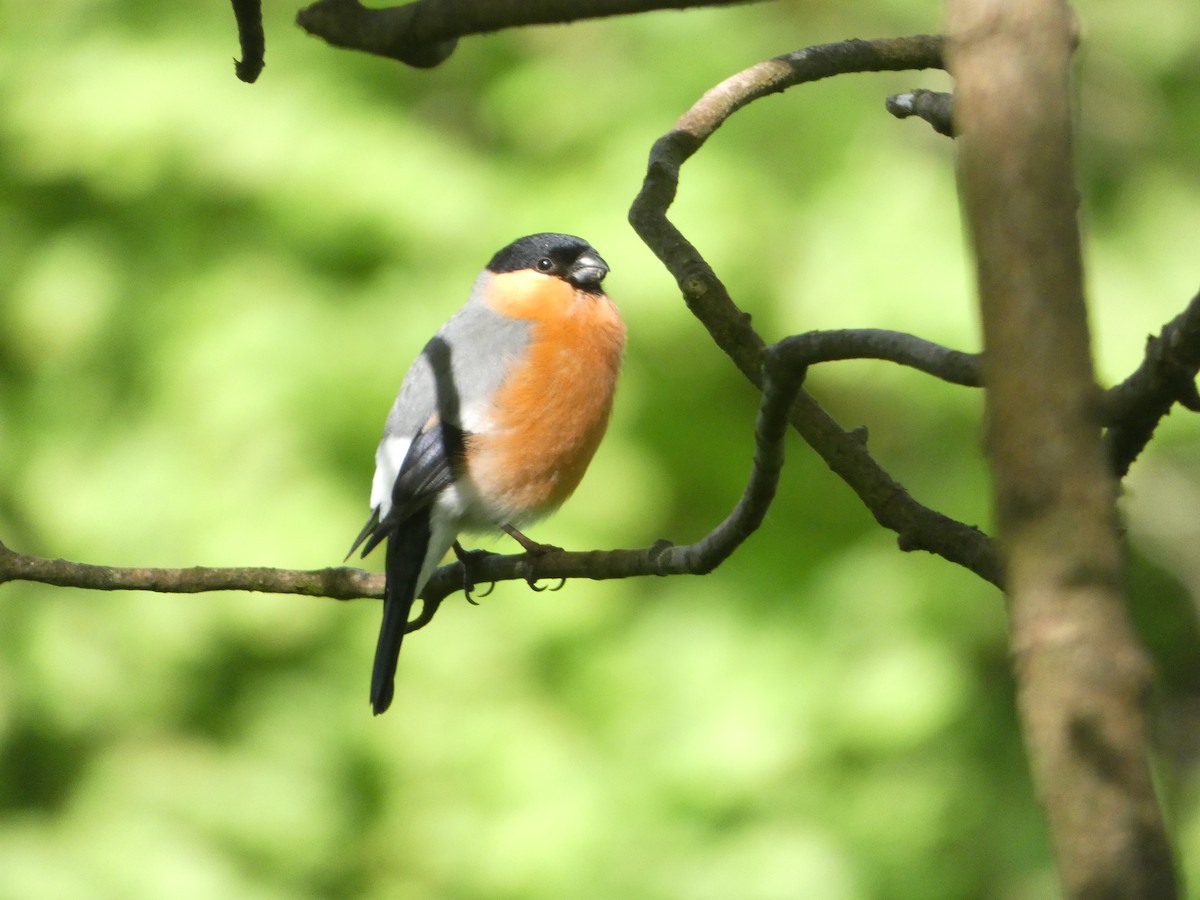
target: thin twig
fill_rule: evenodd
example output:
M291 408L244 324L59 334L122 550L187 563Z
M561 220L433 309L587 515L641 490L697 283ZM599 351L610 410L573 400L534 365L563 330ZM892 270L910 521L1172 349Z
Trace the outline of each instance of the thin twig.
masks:
M889 361L918 370L952 384L971 387L982 387L981 355L948 349L930 341L909 334L883 329L841 329L809 332L785 338L776 345L779 352L796 359L804 359L807 364L854 359L873 359Z
M382 595L383 578L357 569L339 567L308 571L289 570L264 567L194 567L182 568L112 567L20 554L0 542L0 585L12 581L27 581L59 586L98 590L134 590L173 593L191 593L232 590L322 596L340 600Z

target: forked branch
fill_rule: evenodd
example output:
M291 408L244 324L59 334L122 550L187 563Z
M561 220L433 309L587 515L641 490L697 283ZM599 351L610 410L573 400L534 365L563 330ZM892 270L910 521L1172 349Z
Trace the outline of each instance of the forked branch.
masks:
M701 254L668 219L666 214L677 193L681 167L734 112L763 96L834 75L862 72L896 71L942 67L942 39L936 35L868 41L857 40L809 48L762 62L727 79L706 93L651 150L645 182L629 213L632 226L675 278L687 305L743 375L760 388L765 343ZM880 524L896 532L901 550L927 550L965 567L994 584L1002 582L999 561L988 537L977 529L920 504L871 455L861 439L844 429L806 392L800 391L793 406L790 422L829 467L851 487Z

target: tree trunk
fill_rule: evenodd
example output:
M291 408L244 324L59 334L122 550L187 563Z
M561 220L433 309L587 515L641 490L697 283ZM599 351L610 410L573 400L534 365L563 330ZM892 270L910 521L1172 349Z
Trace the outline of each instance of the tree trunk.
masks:
M1144 708L1150 668L1130 625L1123 593L1123 562L1115 504L1115 483L1106 465L1100 434L1099 395L1091 366L1072 156L1069 68L1075 38L1072 12L1059 0L949 0L950 68L955 77L960 187L975 257L984 339L988 459L992 470L998 534L1005 558L1011 639L1022 725L1035 785L1046 812L1065 895L1074 898L1171 898L1177 891L1168 840L1151 781Z

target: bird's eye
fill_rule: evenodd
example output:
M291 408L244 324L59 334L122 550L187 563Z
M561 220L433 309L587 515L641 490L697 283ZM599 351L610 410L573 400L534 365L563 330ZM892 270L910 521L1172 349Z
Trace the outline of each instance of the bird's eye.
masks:
M549 258L543 257L536 262L535 266L537 271L542 272L548 272L552 270L554 266L553 261Z

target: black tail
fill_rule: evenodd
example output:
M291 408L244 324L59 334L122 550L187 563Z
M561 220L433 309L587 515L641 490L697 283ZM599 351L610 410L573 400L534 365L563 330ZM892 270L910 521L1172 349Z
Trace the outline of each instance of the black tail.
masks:
M393 698L395 673L401 646L415 596L416 584L429 546L430 532L429 511L425 509L414 514L388 535L385 564L386 582L383 616L374 662L371 687L371 701L374 714L379 715L387 710Z

